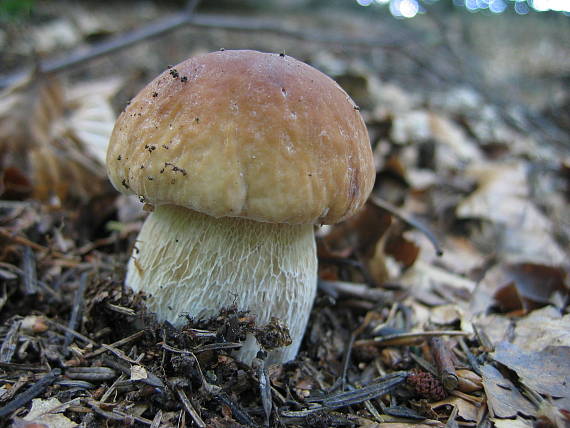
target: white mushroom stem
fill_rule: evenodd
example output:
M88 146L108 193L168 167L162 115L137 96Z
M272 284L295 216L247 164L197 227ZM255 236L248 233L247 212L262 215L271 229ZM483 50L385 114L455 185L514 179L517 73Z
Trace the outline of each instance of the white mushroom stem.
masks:
M292 341L292 345L269 352L269 362L285 362L295 358L302 339L316 292L317 266L316 249L312 225L271 224L236 218L215 218L181 207L166 205L157 207L146 220L139 235L128 269L126 285L136 291L143 291L148 295L147 306L162 320L167 320L177 327L186 323L185 315L202 320L218 315L221 309L236 305L239 310L247 310L256 317L256 326L261 327L275 317L288 327ZM260 348L251 335L240 349L237 358L249 364Z

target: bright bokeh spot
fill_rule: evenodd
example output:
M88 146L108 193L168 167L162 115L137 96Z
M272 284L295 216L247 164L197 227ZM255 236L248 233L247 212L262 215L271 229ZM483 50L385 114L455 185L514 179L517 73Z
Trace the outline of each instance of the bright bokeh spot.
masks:
M540 11L547 11L549 10L563 12L570 12L570 0L532 0L532 6L535 10Z
M489 10L494 13L500 13L504 12L507 7L507 5L504 0L494 0L490 2L489 6Z
M391 0L389 8L392 15L398 18L411 18L417 15L420 9L419 5L418 0Z
M501 14L509 9L520 15L526 15L532 10L539 12L544 12L548 11L561 12L570 17L570 0L445 0L452 2L454 6L465 7L469 12L489 11L495 14ZM440 0L356 0L359 5L364 6L369 6L373 4L377 6L384 6L388 5L390 11L393 16L399 18L411 18L426 11L421 4L429 5L437 2Z
M520 1L515 3L514 8L515 12L520 15L524 15L528 14L530 10L527 3L525 2Z
M476 11L478 8L477 0L466 0L465 3L465 7L470 11Z

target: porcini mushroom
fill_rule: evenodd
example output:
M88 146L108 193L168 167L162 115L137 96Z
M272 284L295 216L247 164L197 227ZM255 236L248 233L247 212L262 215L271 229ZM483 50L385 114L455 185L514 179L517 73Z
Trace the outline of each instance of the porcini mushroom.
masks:
M191 58L163 72L136 96L117 119L108 150L107 166L110 179L116 189L127 194L134 194L154 208L144 223L128 266L126 286L148 294L147 304L160 320L167 320L177 327L184 323L186 314L194 319L206 319L233 305L254 315L258 326L266 325L274 316L288 327L293 344L270 352L269 361L284 362L294 359L299 348L316 292L317 264L313 225L335 223L351 215L363 205L371 190L375 175L371 150L366 127L356 105L338 84L314 68L283 54L225 50ZM248 337L237 356L248 364L260 349L252 336Z

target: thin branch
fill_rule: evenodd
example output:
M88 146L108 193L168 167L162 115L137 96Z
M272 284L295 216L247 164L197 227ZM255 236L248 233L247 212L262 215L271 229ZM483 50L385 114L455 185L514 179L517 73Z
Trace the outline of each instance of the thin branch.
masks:
M73 334L70 332L76 330L81 314L83 307L84 296L89 280L89 273L85 272L81 275L79 283L79 287L76 292L74 299L71 315L69 320L68 327L70 330L65 332L64 351L67 354L69 354L69 350L68 348L71 343L73 339Z
M413 332L389 335L373 339L359 340L354 343L354 347L367 346L371 345L376 346L400 346L398 345L407 346L425 340L426 338L438 336L468 336L470 333L459 331L447 331L435 331Z
M283 25L279 20L242 17L223 16L212 14L191 14L193 8L188 8L183 12L177 13L151 23L142 28L131 31L87 48L80 48L62 57L49 59L39 63L37 69L39 73L55 73L76 66L88 61L117 51L148 39L153 38L187 25L199 28L212 28L233 31L250 31L270 33L295 39L323 44L340 45L354 47L362 47L372 49L393 49L403 53L402 48L407 42L400 37L390 40L375 38L356 38L332 32L315 32L294 30ZM32 69L26 68L0 78L0 88L5 88L23 80L31 75ZM416 37L409 37L408 42L417 42Z
M180 387L176 389L178 395L184 406L184 407L189 414L196 425L201 428L206 428L207 426L194 407L188 398L186 394Z
M61 373L60 369L56 368L33 384L25 391L19 394L10 402L0 409L0 418L4 417L30 402L34 398L41 394L53 383L57 380Z

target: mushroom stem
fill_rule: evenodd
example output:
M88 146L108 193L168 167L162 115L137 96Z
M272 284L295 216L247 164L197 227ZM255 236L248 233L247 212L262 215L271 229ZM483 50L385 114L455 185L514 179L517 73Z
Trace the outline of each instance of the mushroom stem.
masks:
M312 225L269 224L240 218L214 218L183 207L165 205L157 207L149 216L142 227L128 267L126 285L135 291L144 291L147 295L147 306L161 320L166 320L176 326L184 324L186 315L193 319L207 319L218 315L221 309L235 305L238 310L247 310L256 317L256 326L261 327L275 317L288 327L293 344L269 352L269 362L285 362L295 358L302 339L316 292L317 266L316 249ZM259 347L253 336L248 338L236 357L247 364L255 357Z

